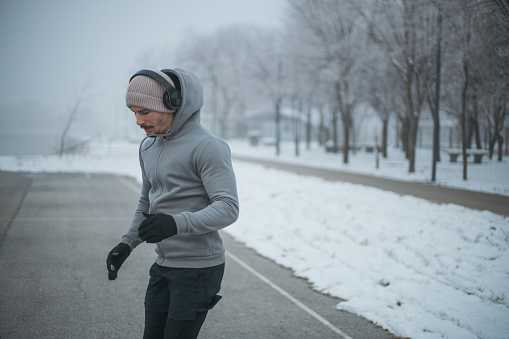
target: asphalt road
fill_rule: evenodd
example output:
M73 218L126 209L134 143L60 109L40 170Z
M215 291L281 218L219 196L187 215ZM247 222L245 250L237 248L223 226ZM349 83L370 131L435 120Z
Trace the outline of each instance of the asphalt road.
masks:
M431 184L426 184L411 182L406 182L371 176L326 169L314 168L300 165L288 164L270 160L264 160L241 156L234 156L236 160L255 163L268 167L292 172L300 174L320 177L332 181L341 181L370 186L397 193L403 195L410 195L437 203L452 203L478 210L486 210L504 216L509 216L509 197L505 196L443 187Z
M123 266L116 281L108 282L105 264L106 255L119 241L129 224L138 199L139 185L132 180L109 174L31 174L0 172L0 339L27 338L141 338L143 329L143 298L148 279L148 270L155 258L153 245L141 244L131 255ZM390 334L361 317L334 309L339 300L311 290L307 282L293 276L291 272L258 255L223 232L227 253L226 272L221 293L224 299L210 313L199 338L269 338L395 338Z

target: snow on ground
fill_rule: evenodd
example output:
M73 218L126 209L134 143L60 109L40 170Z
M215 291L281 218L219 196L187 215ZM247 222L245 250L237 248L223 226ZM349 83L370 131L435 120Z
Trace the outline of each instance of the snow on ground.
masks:
M420 199L353 184L326 181L318 178L297 175L235 160L241 208L241 216L235 224L226 229L233 236L266 257L294 270L296 275L308 279L317 290L345 299L336 307L364 316L397 335L413 338L509 338L509 219L486 211L477 211L451 204L434 204ZM0 169L15 171L52 171L109 172L140 178L137 155L137 145L107 142L94 146L88 155L59 157L49 156L0 157ZM341 165L341 155L327 154L317 148L307 151L301 146L301 158L295 159L291 145L284 145L279 160L399 178L403 180L429 181L431 164L426 150L418 150L417 171L411 175L406 174L406 163L398 150L390 150L389 159L382 160L379 171L374 169L375 156L362 151L353 156L349 165ZM508 162L485 161L480 165L469 164L469 181L461 180L461 164L448 164L445 156L438 168L439 184L509 195ZM232 153L274 159L274 150L263 146L251 147L245 142L230 142Z

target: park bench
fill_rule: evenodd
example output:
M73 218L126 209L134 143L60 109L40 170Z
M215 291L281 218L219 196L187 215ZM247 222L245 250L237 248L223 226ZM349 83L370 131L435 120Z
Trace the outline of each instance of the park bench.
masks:
M471 155L475 156L474 157L474 163L481 163L484 155L488 154L488 151L479 149L467 149L466 152L467 153L467 157ZM444 152L448 154L450 158L450 162L453 163L457 162L457 160L458 156L462 154L462 149L443 149Z
M333 143L332 142L328 142L325 144L325 148L326 152L331 153L338 153L343 151L343 145L341 144L335 147ZM349 149L351 151L359 151L360 149L360 147L359 146L355 146L351 145Z
M376 150L377 152L382 153L382 147L379 145L369 144L367 144L363 146L366 153L372 153Z

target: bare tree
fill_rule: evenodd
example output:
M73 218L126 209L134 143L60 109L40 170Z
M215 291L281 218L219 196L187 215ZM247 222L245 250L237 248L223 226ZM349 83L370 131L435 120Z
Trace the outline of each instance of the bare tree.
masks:
M355 77L357 62L362 52L362 45L356 45L359 41L359 31L354 21L349 18L351 11L347 3L333 0L320 1L302 0L289 0L290 10L289 16L293 19L293 27L300 27L299 36L307 38L300 41L313 53L308 56L309 61L319 70L327 70L328 78L323 79L329 83L334 90L334 105L340 113L343 130L343 162L348 163L351 130L353 125L352 115L357 104L356 87L357 83ZM336 117L333 114L333 124ZM334 134L332 139L336 140Z
M275 119L275 143L276 155L280 155L281 132L280 127L283 98L287 95L287 89L288 77L285 70L288 66L285 58L281 40L281 35L279 31L258 29L249 41L250 45L249 49L250 53L246 58L246 69L248 73L249 84L252 93L257 93L254 98L259 106L270 105L274 111Z
M492 155L495 142L502 144L503 140L502 132L507 110L509 86L509 72L507 68L509 61L509 2L505 0L456 0L440 4L443 5L448 32L444 36L445 44L449 46L449 60L445 66L450 75L446 83L450 112L458 119L461 130L461 139L463 159L463 179L467 181L467 149L471 148L474 137L476 148L482 148L480 127L484 126L488 132L488 146ZM456 97L461 100L455 102Z
M415 154L419 121L426 99L426 94L433 83L434 76L433 65L433 42L432 37L435 24L432 19L433 13L429 8L430 3L426 1L401 1L374 0L371 7L367 6L362 7L362 3L352 1L365 23L370 37L390 57L392 66L397 75L403 89L401 95L405 110L398 118L402 126L402 141L404 150L409 161L409 172L415 172Z
M477 62L476 75L479 80L479 85L476 92L480 98L480 105L484 110L489 128L489 147L490 159L493 155L495 143L498 143L498 161L502 161L503 155L502 151L504 142L503 131L509 108L509 70L507 66L509 63L509 1L505 0L487 0L477 4L475 9L478 14L477 21L477 29L482 52L478 54Z
M241 115L240 108L245 107L248 96L246 92L247 85L245 79L249 77L246 67L246 59L251 49L249 40L253 34L253 28L241 25L225 26L208 34L190 36L183 40L177 60L180 65L190 68L199 75L205 87L209 89L210 93L206 98L206 105L212 115L212 130L224 139L229 137L229 125L243 120ZM235 116L231 116L235 109L239 110Z
M504 123L508 115L509 110L509 106L507 102L507 99L500 96L492 96L494 97L488 98L489 102L485 102L488 120L489 132L490 132L489 139L489 156L491 160L494 152L495 144L498 143L498 147L497 160L502 162L503 156L503 150L504 136L503 138Z
M319 95L322 89L321 80L313 70L314 66L310 66L307 62L303 62L302 55L306 55L306 51L303 50L305 46L299 43L297 39L293 36L294 30L289 30L286 34L286 38L282 39L284 52L286 78L285 93L289 98L292 115L293 130L296 156L300 155L299 144L301 140L302 124L305 124L304 132L305 134L306 146L309 150L313 132L312 114L314 106L319 104L323 97Z
M382 156L386 158L388 154L387 147L388 141L389 125L391 117L396 113L403 112L404 108L401 103L400 97L398 93L402 92L401 85L398 81L388 58L376 49L372 47L370 51L371 58L368 63L364 65L365 68L363 72L366 76L363 76L364 82L363 91L365 99L375 111L380 120L382 127L380 144Z
M472 36L472 13L467 3L468 0L459 0L456 6L456 11L460 13L454 17L457 22L459 43L458 49L459 59L459 65L461 70L460 83L461 92L460 96L461 100L459 117L460 117L462 148L463 170L463 180L467 180L467 125L468 96L471 84L471 56L470 52Z
M306 115L306 126L305 130L307 147L309 150L312 139L314 135L322 146L330 136L329 129L325 121L325 117L324 112L330 98L329 94L330 82L326 81L327 77L325 74L328 69L316 64L317 57L315 48L311 48L314 38L310 36L308 31L302 29L299 23L293 20L289 20L287 24L286 29L283 33L282 46L285 63L285 70L287 81L286 86L286 93L291 99L292 104L296 99L299 103L299 107ZM315 129L312 122L314 114L318 114L320 122L318 127Z
M83 85L83 86L79 92L72 108L69 115L68 115L64 129L60 137L60 141L59 156L62 157L65 152L67 145L68 139L68 133L74 121L76 120L80 106L83 102L85 93L88 86L88 82Z

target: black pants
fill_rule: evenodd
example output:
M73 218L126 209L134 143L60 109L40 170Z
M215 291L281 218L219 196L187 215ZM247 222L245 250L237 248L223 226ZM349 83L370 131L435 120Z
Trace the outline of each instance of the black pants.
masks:
M179 338L196 339L199 333L207 315L207 311L203 312L197 312L194 320L178 320L167 317L168 313L164 312L157 312L145 311L145 327L143 339L160 339Z
M154 264L150 270L150 279L145 298L145 322L144 339L191 338L197 338L198 335L207 315L208 310L212 309L221 298L218 294L225 268L224 264L216 266L203 268L176 268L164 267Z
M196 312L204 312L213 308L222 297L217 294L220 289L225 267L224 263L217 266L202 268L177 268L165 267L154 264L150 270L150 278L145 297L145 310L153 312L167 312L169 318L180 320L194 320Z

